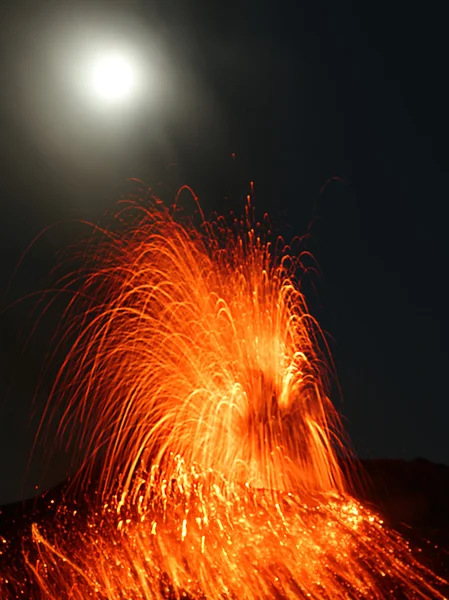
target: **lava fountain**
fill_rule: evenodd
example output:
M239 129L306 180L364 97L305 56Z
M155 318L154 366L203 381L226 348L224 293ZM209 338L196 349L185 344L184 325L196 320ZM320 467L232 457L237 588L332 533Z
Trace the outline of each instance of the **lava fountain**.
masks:
M342 465L347 454L338 416L328 396L332 371L321 329L309 313L300 285L300 261L280 242L270 244L252 218L249 202L244 216L230 224L222 217L208 223L202 215L199 227L154 200L150 206L128 200L117 213L118 230L104 232L104 242L91 254L93 267L85 267L82 289L77 292L66 317L78 334L55 382L55 396L63 391L67 406L60 424L61 433L83 430L78 440L88 458L76 483L95 485L98 493L85 522L62 506L52 530L33 525L26 565L41 599L155 599L184 597L216 599L303 598L332 599L363 598L444 598L439 591L442 582L414 559L409 545L397 534L387 529L378 515L354 499ZM73 317L70 308L81 301L84 310Z

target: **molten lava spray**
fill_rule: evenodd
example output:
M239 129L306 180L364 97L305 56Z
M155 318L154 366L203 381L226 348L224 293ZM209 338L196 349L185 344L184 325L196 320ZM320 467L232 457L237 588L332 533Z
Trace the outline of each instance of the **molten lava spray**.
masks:
M105 241L94 254L94 268L87 268L78 300L88 303L78 321L79 333L54 387L68 399L60 430L69 432L75 419L84 426L80 443L89 456L79 483L94 479L99 494L85 522L65 507L60 508L57 525L50 532L33 525L32 536L37 554L26 553L27 566L39 598L59 600L66 598L153 599L189 597L214 599L307 598L331 599L366 598L441 598L438 578L416 562L407 543L385 528L380 517L354 499L340 465L345 454L338 417L328 396L329 363L326 359L324 337L308 310L298 282L299 264L279 242L272 247L253 225L249 203L244 217L228 225L222 218L196 226L156 203L145 208L132 200L117 214L121 230L105 232ZM103 467L98 478L93 465L100 460Z

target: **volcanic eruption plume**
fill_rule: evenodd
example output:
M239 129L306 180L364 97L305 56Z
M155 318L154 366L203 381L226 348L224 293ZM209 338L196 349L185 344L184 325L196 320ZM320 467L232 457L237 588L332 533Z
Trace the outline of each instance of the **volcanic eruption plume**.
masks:
M406 541L385 527L380 517L354 499L342 465L348 457L338 416L329 398L330 361L320 327L309 313L300 285L300 263L279 240L273 246L253 220L250 203L242 219L206 221L202 215L198 226L154 200L149 206L129 200L116 215L120 227L104 232L104 241L91 255L93 260L67 314L71 330L79 332L55 382L55 397L63 392L66 407L60 425L61 433L71 432L74 422L81 423L79 443L88 458L76 482L94 484L98 492L85 522L62 505L52 531L33 526L31 537L35 552L26 552L26 564L40 598L162 599L167 597L222 598L441 598L438 578L416 562ZM71 308L79 302L84 310L71 317Z

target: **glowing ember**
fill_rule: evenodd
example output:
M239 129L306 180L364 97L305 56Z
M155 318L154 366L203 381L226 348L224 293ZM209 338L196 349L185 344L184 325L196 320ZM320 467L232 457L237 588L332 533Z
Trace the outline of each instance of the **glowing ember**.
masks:
M80 441L89 457L82 476L88 480L97 457L105 464L97 484L98 502L85 522L63 506L52 531L44 531L34 524L26 561L38 598L162 599L167 597L222 598L442 598L437 589L441 581L414 560L406 542L385 528L380 518L354 499L338 462L345 453L338 418L327 394L327 369L321 332L309 313L297 279L298 263L279 243L274 250L251 224L249 204L244 218L228 227L223 219L196 227L180 220L158 203L146 209L130 201L118 215L124 231L106 234L108 240L94 256L96 268L87 270L80 299L93 299L80 319L81 332L60 373L55 389L66 391L68 402L60 430L68 431L74 418L82 423L84 433ZM17 578L4 587L19 596L22 590Z

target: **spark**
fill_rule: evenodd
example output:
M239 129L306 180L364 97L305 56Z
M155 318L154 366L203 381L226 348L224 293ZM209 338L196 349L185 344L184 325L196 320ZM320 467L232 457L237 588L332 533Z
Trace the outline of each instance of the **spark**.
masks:
M323 333L309 311L299 282L299 262L282 243L271 244L253 219L250 199L243 217L229 224L223 217L208 223L201 214L199 226L156 201L151 206L128 200L117 214L120 230L105 232L105 240L93 254L93 268L86 268L80 300L90 299L79 317L66 316L79 332L55 383L54 396L64 390L66 407L60 426L61 434L69 430L74 420L82 425L80 444L88 457L77 483L81 486L94 478L99 500L85 521L63 505L58 512L56 529L50 530L33 525L25 564L42 598L83 600L94 595L105 599L222 598L314 598L319 599L388 598L400 593L407 598L444 598L437 588L443 582L415 560L407 542L386 527L380 517L355 499L341 465L342 457L349 457L338 415L329 397L330 364ZM100 458L104 467L97 479L94 466Z

